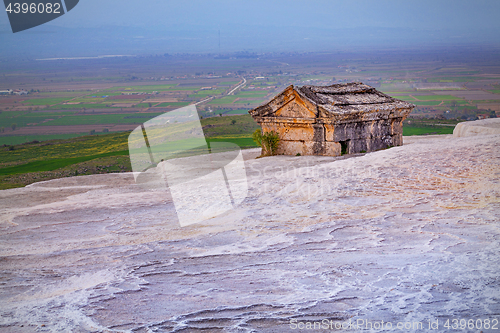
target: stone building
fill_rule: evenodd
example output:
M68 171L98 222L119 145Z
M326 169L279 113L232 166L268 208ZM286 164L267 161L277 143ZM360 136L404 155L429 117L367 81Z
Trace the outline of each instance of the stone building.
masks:
M347 83L328 86L306 86L296 87L291 85L267 103L249 111L253 118L261 125L263 132L276 131L279 135L280 141L277 153L287 155L313 155L336 156L346 153L352 153L367 152L402 145L402 122L410 113L415 105L391 97L370 86L360 83Z

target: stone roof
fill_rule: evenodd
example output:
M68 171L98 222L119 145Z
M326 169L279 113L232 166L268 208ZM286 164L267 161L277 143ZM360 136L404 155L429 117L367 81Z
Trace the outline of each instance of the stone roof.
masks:
M296 88L298 92L314 104L320 106L329 111L334 113L338 112L343 113L350 110L354 110L361 111L365 109L382 108L415 108L413 104L393 98L379 91L372 87L362 83L355 82L355 83L336 84L328 86L304 86Z
M325 110L319 113L330 115L327 117L345 116L363 113L371 113L373 117L376 113L381 115L394 110L404 111L405 114L409 113L415 106L415 105L389 96L368 85L358 82L352 83L336 84L328 86L313 86L307 85L298 87L291 85L267 103L248 112L253 116L260 117L271 116L277 108L281 107L286 100L285 95L292 90L296 92L301 98L315 106L315 108Z

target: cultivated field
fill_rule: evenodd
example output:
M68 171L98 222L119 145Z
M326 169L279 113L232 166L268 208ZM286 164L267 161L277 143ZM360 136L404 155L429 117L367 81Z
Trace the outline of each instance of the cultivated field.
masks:
M4 69L4 75L0 75L0 88L28 90L28 95L0 96L0 144L12 144L52 138L130 130L140 124L165 112L196 103L201 118L243 114L270 99L290 84L324 85L342 82L362 81L396 98L411 102L417 106L411 117L468 120L495 116L500 110L500 68L494 59L495 51L490 51L481 62L476 61L476 52L462 53L462 58L436 59L434 53L412 52L412 54L383 52L374 52L370 54L269 54L250 59L216 59L211 56L138 57L125 60L120 58L106 59L45 62L34 62L19 72ZM429 133L425 128L415 132L409 128L404 133ZM60 70L48 75L48 70L55 66ZM434 129L431 133L443 133Z

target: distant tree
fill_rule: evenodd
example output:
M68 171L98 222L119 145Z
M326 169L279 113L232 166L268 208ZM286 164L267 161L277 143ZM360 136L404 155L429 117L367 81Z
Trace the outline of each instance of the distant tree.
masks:
M231 122L232 125L234 125L237 121L233 119Z
M11 124L11 127L13 131L17 128L17 124L16 123L12 123L14 124Z
M108 133L109 131L109 129L105 128L103 129L103 133Z
M0 130L0 132L4 133L5 131L5 127L2 127Z
M95 130L91 130L90 133L90 135L94 135L96 131Z
M450 103L451 107L456 107L457 105L457 101L456 100L452 100Z
M148 104L149 107L152 107L152 103L150 101Z
M222 117L222 113L219 113L219 116Z

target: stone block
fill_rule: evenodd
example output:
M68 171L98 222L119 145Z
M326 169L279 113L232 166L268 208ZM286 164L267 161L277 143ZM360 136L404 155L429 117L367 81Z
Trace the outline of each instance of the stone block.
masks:
M324 156L340 156L341 154L341 144L337 142L324 142L325 149Z
M283 124L276 128L281 140L288 141L312 141L314 138L314 129L311 127L297 127L293 126L289 127L285 127ZM266 132L270 130L266 128L263 130Z
M336 141L335 140L335 126L331 124L326 124L324 125L325 129L325 141L330 142Z
M290 155L294 156L298 154L302 155L306 155L307 149L306 144L302 141L288 141L280 140L279 144L278 145L277 154L280 155Z

